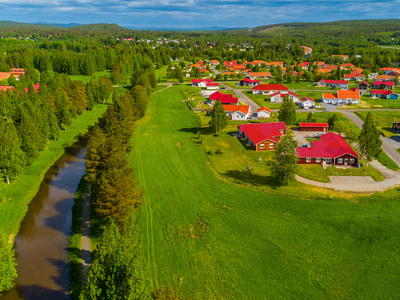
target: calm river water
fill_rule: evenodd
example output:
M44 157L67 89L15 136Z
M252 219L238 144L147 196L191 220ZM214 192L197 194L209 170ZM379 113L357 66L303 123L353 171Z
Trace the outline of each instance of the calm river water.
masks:
M71 226L73 198L79 182L85 172L84 155L87 140L83 138L80 142L76 143L65 152L47 172L38 192L30 204L29 209L23 221L19 232L15 240L15 249L18 266L17 268L18 276L15 287L2 295L0 300L14 300L18 299L39 300L45 300L50 299L57 300L70 299L69 291L68 258L68 238L71 232Z

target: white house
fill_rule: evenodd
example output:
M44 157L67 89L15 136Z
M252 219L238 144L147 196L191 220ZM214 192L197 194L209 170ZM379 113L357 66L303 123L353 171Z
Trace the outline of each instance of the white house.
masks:
M360 92L357 88L353 90L345 91L338 90L336 94L327 93L323 93L322 95L322 99L324 103L328 103L337 105L338 104L359 104L360 98Z
M292 102L299 102L299 96L296 94L292 92L285 92L280 91L270 94L270 102L273 103L280 103L282 102L284 97L287 95L290 97L288 98L294 101Z
M269 118L271 114L271 112L269 108L263 107L261 107L257 109L257 115L258 119L262 119Z
M340 88L343 90L347 90L348 88L348 81L342 80L327 80L323 79L318 82L318 86L327 87Z
M306 97L303 98L299 100L298 105L304 109L313 109L315 106L315 102L312 98Z
M247 120L250 115L250 106L246 105L223 105L227 116L229 120L238 120L240 121Z

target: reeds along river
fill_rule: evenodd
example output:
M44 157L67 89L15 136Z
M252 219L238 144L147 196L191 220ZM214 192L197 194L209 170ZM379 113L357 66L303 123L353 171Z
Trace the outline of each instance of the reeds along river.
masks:
M83 138L66 151L47 172L38 192L30 204L29 209L22 223L14 245L16 256L18 277L14 288L3 293L0 300L13 300L17 299L42 300L52 299L56 300L70 299L69 289L68 260L68 238L71 232L71 226L73 198L79 182L85 171L84 153L86 149L87 139Z

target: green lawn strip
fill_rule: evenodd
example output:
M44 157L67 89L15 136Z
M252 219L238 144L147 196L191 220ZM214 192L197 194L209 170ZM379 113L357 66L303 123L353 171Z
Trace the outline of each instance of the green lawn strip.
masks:
M84 83L88 83L90 80L91 76L83 75L70 75L68 76L72 79L70 80L80 80ZM106 70L106 71L97 72L94 74L97 78L101 76L106 75L110 78L111 78L111 72L110 70Z
M339 109L400 109L400 100L393 100L379 99L381 98L374 99L369 96L364 95L363 95L360 100L360 104L356 105L357 104L351 105L344 105L338 108Z
M100 118L107 108L107 105L97 105L92 110L78 116L74 123L64 132L60 132L60 138L56 141L51 141L46 144L46 149L42 151L33 163L26 169L24 173L7 185L3 183L0 186L0 193L2 201L0 207L0 230L8 235L13 234L14 238L18 230L19 225L25 214L28 208L29 203L38 191L41 182L45 173L64 152L66 147L68 147L80 138L87 130L91 126Z
M329 176L370 176L376 181L382 181L386 178L374 168L370 166L357 168L346 169L336 168L335 166L329 167L324 170L320 165L308 165L300 164L297 173L298 175L311 180L322 182L330 182L328 175Z
M239 81L232 82L222 81L221 81L221 83L232 88L237 89L245 89L249 90L252 88L248 86L239 86L235 85L239 83Z
M166 84L158 84L153 91L153 93L154 93L167 87L169 86Z
M79 299L80 292L82 287L82 270L81 249L82 227L82 210L86 187L87 181L82 177L74 197L74 204L72 208L72 218L71 235L69 238L68 254L69 262L68 264L70 267L69 273L70 281L71 299L75 300Z
M366 196L353 196L352 201L338 197L339 193L332 191L325 195L320 194L321 189L301 184L297 182L284 188L270 187L267 163L271 153L256 153L227 132L215 136L204 133L196 139L199 118L180 102L183 98L178 87L172 87L151 97L145 117L138 122L132 139L134 148L129 155L144 193L144 203L140 208L137 221L141 231L144 250L152 288L169 284L179 288L183 294L201 299L318 299L327 298L365 299L384 298L399 292L397 271L400 260L398 253L400 247L398 221L400 214L398 192L391 190L381 194ZM213 149L224 148L224 154L208 156L202 147L206 144ZM302 197L315 195L316 200L279 195L286 192ZM268 193L253 189L244 188L247 182L264 190L271 189ZM223 181L228 177L239 183L233 184ZM254 171L242 170L250 165ZM221 172L213 171L219 168Z
M244 94L259 105L260 106L262 107L266 107L272 109L279 109L281 105L281 103L271 103L269 97L270 96L254 94L253 95L252 91L245 91ZM298 106L297 109L300 109Z
M397 171L399 170L399 166L383 151L381 151L377 158L378 161L383 165L392 170Z

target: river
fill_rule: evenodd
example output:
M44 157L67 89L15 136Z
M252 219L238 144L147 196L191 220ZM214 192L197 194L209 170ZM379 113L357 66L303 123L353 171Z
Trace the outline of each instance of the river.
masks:
M87 140L83 138L80 142L76 143L65 152L46 173L37 194L31 202L27 213L23 220L14 245L16 256L18 277L14 288L4 293L0 298L2 300L15 300L19 299L32 300L45 300L49 299L59 300L70 299L69 289L70 285L68 271L68 238L71 232L71 227L73 199L79 182L85 171L84 155Z

